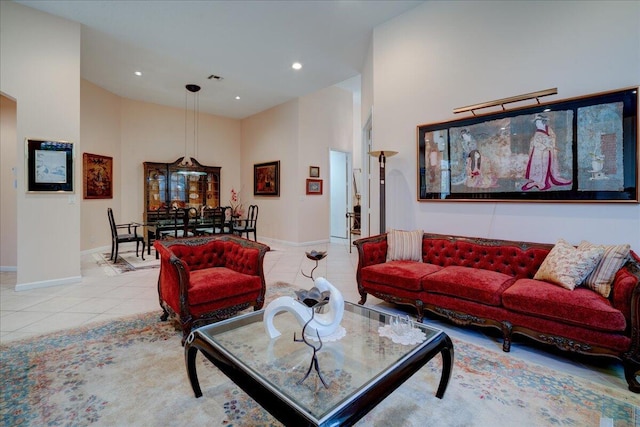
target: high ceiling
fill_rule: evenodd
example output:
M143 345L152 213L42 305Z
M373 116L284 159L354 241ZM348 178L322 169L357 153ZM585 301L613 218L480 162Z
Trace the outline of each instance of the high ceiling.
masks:
M184 108L186 95L185 84L192 83L202 86L199 96L200 111L232 118L244 118L287 101L348 80L359 74L370 45L373 28L419 5L424 1L349 1L343 0L327 1L183 1L129 0L121 1L75 0L67 1L15 0L21 4L81 23L81 77L122 97L164 105ZM290 67L296 60L304 67L297 72ZM212 75L221 76L220 80L207 78ZM144 73L139 77L134 75L135 70Z

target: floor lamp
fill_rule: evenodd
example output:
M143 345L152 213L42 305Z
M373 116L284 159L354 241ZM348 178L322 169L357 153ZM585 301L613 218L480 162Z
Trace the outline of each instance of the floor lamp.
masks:
M396 151L383 150L381 151L369 151L370 156L378 158L380 170L379 178L380 180L380 196L379 194L380 202L380 234L385 233L386 231L386 201L385 178L385 166L387 157L391 157L399 153Z

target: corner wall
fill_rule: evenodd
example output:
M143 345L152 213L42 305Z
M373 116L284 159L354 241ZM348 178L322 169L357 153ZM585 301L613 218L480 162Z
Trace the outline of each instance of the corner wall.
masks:
M0 65L0 91L16 100L17 104L16 153L15 162L17 174L17 290L80 281L80 214L81 180L78 176L81 172L80 147L80 24L69 21L28 8L12 2L2 1L0 5L0 50L2 54ZM24 138L40 138L75 142L74 194L25 194Z
M557 100L638 85L640 73L640 3L619 1L561 1L549 2L457 1L453 2L428 2L375 29L373 53L373 94L363 95L363 100L374 99L374 147L396 150L400 153L387 161L387 224L388 228L421 229L433 232L553 243L562 237L575 244L585 239L598 243L630 243L636 252L640 252L640 204L570 203L430 202L417 203L417 156L416 125L456 119L451 111L457 107L557 87L558 95L548 99ZM379 215L374 199L372 216Z
M261 112L242 121L242 196L245 206L256 203L259 207L258 235L292 244L306 244L329 241L330 234L329 154L331 149L351 152L353 145L353 96L351 92L332 86ZM280 160L280 197L253 196L253 164ZM305 187L311 165L320 167L320 177L323 181L323 195L307 195Z
M81 250L85 251L110 245L111 239L110 229L107 216L107 208L112 207L116 216L121 212L121 193L120 189L121 179L121 127L120 118L121 98L85 80L81 80L81 127L82 153L77 153L78 160L82 163L83 153L89 153L112 157L113 161L113 199L83 199L83 188L81 183L79 198L81 202Z

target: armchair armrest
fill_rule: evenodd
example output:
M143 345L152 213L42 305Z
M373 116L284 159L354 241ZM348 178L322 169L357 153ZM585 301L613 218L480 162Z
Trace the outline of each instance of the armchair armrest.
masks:
M127 234L132 234L136 236L137 238L137 228L143 224L132 222L131 223L121 224L116 224L116 229L127 229ZM131 229L133 226L133 234L131 230Z
M117 224L116 227L116 229L127 229L127 233L130 234L131 234L131 229L130 231L131 225L132 224Z
M178 301L178 307L172 307L180 316L184 315L188 315L188 294L190 269L186 263L176 256L160 241L156 241L154 245L156 249L160 254L161 264L160 272L158 280L158 288L160 298L165 301Z

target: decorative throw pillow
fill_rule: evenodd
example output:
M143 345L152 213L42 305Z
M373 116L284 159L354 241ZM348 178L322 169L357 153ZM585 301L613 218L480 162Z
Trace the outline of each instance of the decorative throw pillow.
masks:
M387 234L387 261L400 260L408 260L422 262L422 245L423 231L421 230L408 231L396 230L390 230Z
M603 257L590 274L586 278L582 284L607 298L609 297L614 279L617 272L623 265L629 257L630 249L630 244L612 245L596 245L586 241L582 241L577 248L583 250L598 246L603 247L604 251Z
M533 279L547 281L561 286L567 289L572 290L585 279L585 278L595 267L602 257L605 249L601 247L597 247L582 249L576 248L568 243L564 240L560 239L549 253L536 273Z

